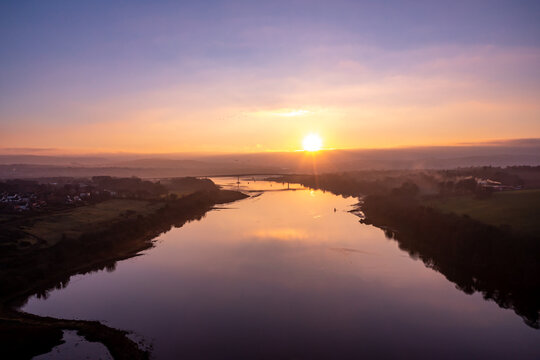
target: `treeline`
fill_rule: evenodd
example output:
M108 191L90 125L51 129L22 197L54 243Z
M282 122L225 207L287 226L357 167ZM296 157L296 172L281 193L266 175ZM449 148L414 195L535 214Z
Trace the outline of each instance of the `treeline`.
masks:
M448 170L441 170L440 174L447 178L470 177L489 179L500 183L504 185L513 186L523 186L529 188L540 187L540 166L513 166L503 167L483 166L481 167L474 167L460 168Z
M173 178L161 183L170 191L188 192L201 191L215 191L219 189L219 188L212 180L208 179L201 179L194 177L180 177L176 178Z
M99 341L107 347L115 359L149 359L148 351L141 349L127 336L127 332L110 328L96 321L65 320L20 313L15 310L24 304L31 295L35 294L39 297L47 297L50 289L67 287L71 276L102 270L113 271L117 261L134 256L143 250L153 246L152 240L160 234L169 230L172 226L179 227L187 222L200 219L216 204L234 201L248 196L234 191L216 190L214 187L212 191L203 191L190 194L179 199L168 198L154 201L163 201L166 205L147 215L130 216L118 218L76 238L71 238L65 234L57 244L48 248L30 247L26 249L4 246L0 254L0 344L4 353L10 358L32 357L50 351L52 347L61 344L62 329L76 330L89 341ZM147 186L146 182L134 180L121 181L122 186ZM115 179L103 178L96 180L109 187L111 183L120 184ZM16 237L21 234L0 232L0 238ZM156 187L156 191L162 191Z
M219 189L210 179L201 179L193 177L171 178L163 182L145 180L135 177L120 178L108 176L94 176L90 178L65 177L45 178L32 180L20 179L12 179L0 182L0 213L15 215L23 214L29 216L50 211L62 210L85 205L94 204L114 198L153 200L161 200L169 197L174 200L179 194L183 195L198 191L215 191Z
M31 215L56 210L62 210L78 206L98 203L113 198L124 198L154 200L160 198L169 191L158 182L149 181L134 177L128 178L115 178L108 176L95 176L91 178L55 178L35 180L16 179L0 181L0 213L14 214L25 213Z
M307 187L330 191L338 195L347 196L359 196L369 194L383 194L388 192L395 184L395 180L388 177L384 179L376 180L362 180L353 174L345 173L337 173L335 174L307 175L287 175L269 179L271 180L284 183L297 183Z
M73 190L78 191L103 190L105 189L111 191L136 193L143 192L154 195L159 195L167 192L166 188L158 182L154 182L134 177L119 178L107 176L95 176L91 178L46 178L37 180L17 179L9 179L4 181L0 181L0 192L16 193L20 192L25 193L37 193L51 191Z
M362 171L364 172L334 173L315 175L287 175L271 179L274 181L299 183L307 187L330 191L336 194L346 196L353 196L380 195L389 194L395 189L399 188L405 184L415 184L419 193L432 195L439 194L457 194L474 193L482 191L478 186L477 180L472 177L444 177L436 171L376 171L372 172Z
M421 205L421 187L405 173L392 178L385 176L372 180L359 180L358 174L293 175L274 179L275 181L296 182L308 187L330 191L335 194L347 196L363 196L361 208L365 216L364 223L372 224L385 230L387 236L396 240L402 250L407 251L412 257L421 259L427 266L440 272L461 290L469 294L476 291L481 292L486 299L491 299L504 308L512 308L530 326L536 328L540 327L540 240L538 235L523 235L515 233L510 228L490 226L465 216L443 213L435 209ZM453 193L474 194L479 191L477 182L468 170L459 169L451 172L443 178L434 173L423 173L423 176L432 176L432 183L438 184L439 188ZM540 172L540 168L519 170L534 173ZM482 171L493 172L492 167Z
M169 230L172 226L179 227L188 221L199 220L216 204L238 200L248 196L238 192L221 190L210 192L198 192L173 201L168 201L164 207L149 215L112 221L109 225L84 234L76 239L65 238L51 248L23 251L19 250L3 251L0 255L0 291L2 303L18 299L23 300L35 293L45 295L47 290L66 283L72 275L82 272L86 272L113 266L114 261L130 257L143 250L152 246L151 240L161 233Z
M363 222L387 229L386 234L397 241L401 249L407 251L412 257L421 259L425 265L442 273L449 280L455 283L459 289L469 294L477 291L482 293L485 299L491 299L504 308L512 308L528 325L539 329L540 303L540 243L537 238L518 236L510 231L482 223L465 216L460 216L453 214L443 214L431 208L415 205L415 200L407 196L369 196L364 199L362 208L366 217Z
M450 170L386 170L360 171L311 175L287 175L270 179L279 182L289 182L298 183L308 187L331 191L337 194L345 196L376 195L386 194L406 183L413 183L418 186L420 194L434 196L449 196L471 194L479 198L487 198L495 191L522 188L540 188L540 167L520 166L503 168L486 166L482 167L461 168Z
M167 194L167 189L159 182L154 182L141 179L137 177L131 177L125 178L106 176L93 176L91 179L93 185L101 189L118 192L118 193L123 192L129 194L135 194L139 197L151 198L152 197L158 197L163 194Z

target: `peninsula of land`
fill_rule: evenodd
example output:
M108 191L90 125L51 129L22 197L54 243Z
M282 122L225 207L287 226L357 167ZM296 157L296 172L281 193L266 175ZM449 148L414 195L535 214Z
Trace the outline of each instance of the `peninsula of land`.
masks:
M217 204L231 202L248 197L243 193L221 189L208 179L186 178L175 178L158 181L147 181L137 178L114 178L105 175L91 178L54 178L30 180L8 180L0 183L0 339L2 352L10 358L26 359L50 351L53 347L62 343L63 330L76 330L89 341L97 341L103 343L115 359L147 359L150 353L128 338L128 331L110 328L96 321L71 320L42 317L17 311L31 295L46 296L50 289L68 286L70 276L106 269L114 269L117 261L136 256L142 251L153 246L152 240L172 227L180 227L187 222L200 219Z

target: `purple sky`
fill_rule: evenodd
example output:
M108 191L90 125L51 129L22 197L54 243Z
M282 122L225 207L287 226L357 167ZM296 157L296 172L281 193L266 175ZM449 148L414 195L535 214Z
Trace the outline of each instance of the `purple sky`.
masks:
M540 1L482 1L235 1L5 1L0 4L2 55L0 59L0 147L49 147L75 151L133 151L137 152L297 150L306 134L317 131L328 148L377 147L436 144L540 136Z

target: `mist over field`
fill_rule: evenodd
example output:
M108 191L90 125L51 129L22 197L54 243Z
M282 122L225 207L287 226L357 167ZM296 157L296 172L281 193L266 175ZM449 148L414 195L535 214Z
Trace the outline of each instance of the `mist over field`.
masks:
M6 178L27 177L107 175L122 176L156 177L230 175L248 173L264 174L279 173L301 173L393 169L437 169L478 166L540 165L540 139L522 139L487 143L467 144L452 146L414 147L382 149L373 149L329 150L321 151L314 157L304 152L275 152L239 154L127 154L73 155L46 155L6 154L5 149L0 157L0 177Z

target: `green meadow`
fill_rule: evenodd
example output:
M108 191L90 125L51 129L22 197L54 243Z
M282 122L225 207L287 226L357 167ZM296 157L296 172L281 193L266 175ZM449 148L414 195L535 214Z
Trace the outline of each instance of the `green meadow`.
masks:
M507 191L494 193L490 198L484 199L478 199L471 196L458 196L439 199L431 199L424 201L424 205L436 208L443 212L463 215L467 215L476 220L489 224L497 226L504 225L509 225L515 230L526 233L538 233L540 230L540 189L535 189L531 190Z
M38 238L46 241L48 246L54 245L64 236L68 238L76 238L86 232L94 230L105 224L130 217L152 213L164 206L164 202L153 202L141 200L123 199L113 199L98 204L79 207L59 212L48 214L34 218L29 223L19 228L31 236L21 239L32 243L36 242Z

